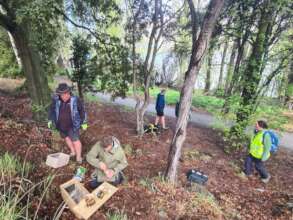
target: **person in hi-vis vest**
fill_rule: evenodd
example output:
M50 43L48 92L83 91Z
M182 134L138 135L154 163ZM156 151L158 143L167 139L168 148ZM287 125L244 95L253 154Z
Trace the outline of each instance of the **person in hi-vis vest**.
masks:
M249 148L249 154L246 159L245 162L245 166L244 173L248 176L250 176L253 172L253 165L255 165L255 168L259 174L261 178L262 182L266 183L270 180L270 175L267 171L264 165L264 162L268 160L270 156L270 148L272 144L270 135L265 132L268 127L267 123L264 121L260 120L256 122L255 127L255 133L251 140Z

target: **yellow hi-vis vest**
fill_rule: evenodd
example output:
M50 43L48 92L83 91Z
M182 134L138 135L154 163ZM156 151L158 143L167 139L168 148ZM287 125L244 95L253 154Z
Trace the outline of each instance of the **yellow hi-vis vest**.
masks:
M263 140L264 131L259 131L251 140L249 153L254 157L258 159L261 159L264 151L264 147Z

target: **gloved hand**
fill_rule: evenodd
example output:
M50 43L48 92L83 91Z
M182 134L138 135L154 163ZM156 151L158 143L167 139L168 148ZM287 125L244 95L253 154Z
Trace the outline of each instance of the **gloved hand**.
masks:
M47 125L49 129L52 129L53 128L53 124L51 120L50 121L49 120Z
M87 123L85 123L81 125L82 130L85 130L83 131L87 130L88 126Z

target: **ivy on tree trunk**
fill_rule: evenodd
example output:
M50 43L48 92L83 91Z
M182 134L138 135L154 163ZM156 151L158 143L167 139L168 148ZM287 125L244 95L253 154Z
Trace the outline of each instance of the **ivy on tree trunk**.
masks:
M261 17L258 23L258 30L256 38L253 44L252 52L248 60L248 63L243 73L241 83L243 88L241 93L240 108L236 114L237 118L236 119L237 123L236 128L232 128L231 132L238 132L243 130L247 126L247 122L248 118L251 114L255 104L257 95L257 91L261 77L261 68L265 51L265 47L269 36L267 36L267 30L271 21L270 17L272 12L273 7L272 6L271 1L268 0L266 5L264 5L262 12Z

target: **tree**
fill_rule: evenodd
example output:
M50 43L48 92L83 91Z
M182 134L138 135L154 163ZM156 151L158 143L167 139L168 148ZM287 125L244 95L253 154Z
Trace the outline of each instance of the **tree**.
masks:
M219 78L217 87L217 91L219 91L222 95L223 93L223 88L224 90L223 81L224 69L226 56L229 44L228 45L228 40L226 40L226 42L224 44L223 52L221 60L221 64Z
M162 4L162 0L155 0L154 12L152 24L152 29L149 38L148 43L147 52L143 65L143 70L144 80L143 84L144 90L144 97L142 101L139 97L136 105L137 111L136 109L137 115L136 114L137 119L137 131L140 136L144 133L144 115L146 111L148 105L150 101L149 87L150 87L151 76L154 65L155 58L159 48L159 42L161 38L163 31L163 21Z
M241 136L248 123L249 116L255 111L255 107L257 103L257 99L259 95L259 88L261 81L264 67L267 63L268 59L269 45L273 45L272 41L276 40L276 33L273 33L274 21L278 18L277 14L288 6L282 1L275 2L270 0L266 0L268 1L263 1L260 7L260 17L257 24L257 33L252 45L252 50L242 74L241 81L241 97L239 105L240 106L236 114L236 120L237 124L231 128L231 136L235 135L237 137Z
M192 39L193 44L192 48L192 52L188 69L185 75L185 79L184 84L181 91L180 98L179 112L179 116L177 120L175 132L172 140L168 157L168 162L166 171L165 175L171 182L171 183L175 184L177 179L177 174L178 164L181 153L182 145L185 139L186 135L186 130L188 114L190 109L193 90L197 75L201 65L202 58L203 58L208 47L211 36L217 19L224 4L224 0L212 0L209 5L205 16L203 22L202 27L200 33L198 37L196 36L195 27L197 22L196 17L194 13L194 5L192 0L187 0L190 8L193 30L192 34Z
M188 67L188 63L190 56L190 52L192 48L192 32L195 32L197 37L200 29L200 25L204 17L204 10L201 6L201 2L196 0L195 7L191 13L190 9L187 4L184 4L183 10L176 18L177 27L176 31L173 36L174 46L173 52L178 59L179 67L179 74L177 77L176 84L177 88L182 88L184 80L185 71ZM192 25L192 21L188 18L192 12L194 17L195 17L196 25Z
M60 7L60 1L49 0L47 1L36 1L32 0L26 1L23 0L19 1L14 0L10 1L1 0L0 3L1 10L0 15L0 25L6 29L11 35L14 41L17 50L20 57L28 89L29 96L32 100L32 108L35 120L42 120L45 116L45 109L48 105L50 98L46 74L51 69L52 51L54 50L53 43L57 35L56 29L57 23L55 19L56 15L54 7Z
M92 56L90 68L96 73L96 82L91 81L91 86L87 86L87 89L94 91L105 91L111 93L112 97L125 96L131 80L129 59L130 59L128 48L123 43L123 31L118 35L115 29L121 20L121 10L115 0L103 1L81 0L65 0L65 9L63 10L56 8L61 16L62 15L64 19L76 28L87 31L91 36L91 44L94 50Z
M229 62L227 70L226 80L225 85L225 92L224 96L227 97L227 93L229 88L230 81L231 83L232 75L234 67L235 60L237 47L237 44L234 40L233 45L231 50L230 59L229 57ZM225 104L227 104L226 102Z
M243 75L248 64L253 48L257 33L259 20L261 19L263 8L267 6L267 1L259 1L250 0L246 1L232 1L224 17L232 19L229 25L223 26L223 28L225 35L233 39L237 44L237 53L235 53L236 59L231 76L230 85L225 91L226 100L224 106L223 111L227 113L229 110L230 101L229 97L233 94L242 94L244 84ZM266 34L268 37L267 41L264 46L264 51L262 61L260 64L259 74L262 82L264 77L265 79L264 70L269 67L269 63L273 49L278 43L283 34L290 26L292 16L289 11L293 4L286 0L279 0L273 2L275 8L272 12L271 17L271 21ZM280 71L271 71L275 74ZM279 63L282 63L282 58L281 58ZM257 89L257 93L262 90ZM283 63L279 66L284 66ZM257 86L261 88L261 85ZM256 95L255 98L260 95Z
M205 84L204 93L207 94L209 93L211 85L211 74L212 66L213 50L213 46L210 45L207 56L207 68Z
M138 135L143 135L144 131L144 116L148 105L150 101L149 89L151 84L151 81L154 77L155 58L158 52L164 43L164 39L167 39L171 37L171 33L173 29L173 23L174 13L171 12L171 8L168 2L164 4L162 0L157 0L153 1L129 1L129 7L131 12L130 21L127 26L130 31L131 35L127 37L127 41L132 47L133 75L133 88L137 102L135 107L137 124L136 128ZM140 59L137 58L141 55L135 53L136 46L136 42L142 38L143 34L147 40L147 45L145 57ZM136 92L140 86L142 88L144 93L143 97L138 96ZM138 33L143 33L142 35Z
M77 86L80 98L83 99L83 95L84 87L91 84L95 79L96 75L95 75L94 71L90 71L90 45L86 39L83 39L83 37L79 35L78 35L74 37L72 41L72 45L73 55L71 60L73 65L74 70L71 79L73 82L77 82Z

